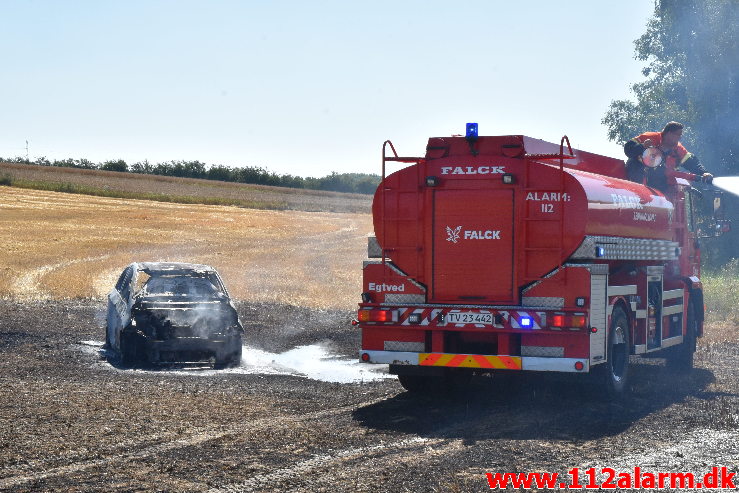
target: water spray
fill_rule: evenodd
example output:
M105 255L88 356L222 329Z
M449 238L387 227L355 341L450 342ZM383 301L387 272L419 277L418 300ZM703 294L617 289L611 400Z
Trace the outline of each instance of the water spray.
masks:
M727 177L717 177L713 179L712 184L718 188L734 195L739 196L739 176L729 176Z

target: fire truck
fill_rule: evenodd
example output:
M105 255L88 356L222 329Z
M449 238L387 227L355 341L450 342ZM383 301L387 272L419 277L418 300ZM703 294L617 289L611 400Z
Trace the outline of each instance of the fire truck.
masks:
M400 157L389 140L382 147L382 180L375 194L372 208L375 235L368 238L368 257L363 266L363 289L356 322L361 330L360 361L387 365L406 390L416 393L459 384L475 373L562 372L589 374L598 387L613 397L628 388L630 356L659 353L676 372L692 369L696 340L703 332L704 306L700 270L699 229L696 223L696 201L702 193L689 184L697 176L668 170L668 190L661 191L626 180L624 161L571 148L567 135L559 145L521 135L478 136L476 124L467 124L467 135L429 138L425 157ZM728 228L721 218L711 222L713 236ZM406 166L388 175L386 171L394 162Z

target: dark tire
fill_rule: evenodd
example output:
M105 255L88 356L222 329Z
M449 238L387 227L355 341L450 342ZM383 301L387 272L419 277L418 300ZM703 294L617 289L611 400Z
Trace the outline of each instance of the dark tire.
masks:
M630 330L628 318L622 307L616 306L612 313L607 342L607 362L596 369L597 380L603 394L608 398L613 398L623 395L628 388L630 345Z
M241 356L239 352L238 356L236 353L232 353L232 354L225 358L219 361L215 361L213 364L213 368L218 370L222 369L231 368L236 368L240 366L241 362Z
M238 348L235 352L233 352L226 365L228 367L236 367L240 366L242 357L242 347L240 344Z
M465 390L470 384L473 375L471 371L454 368L446 368L443 375L397 375L402 386L408 391L414 393L426 392L445 393L453 393Z
M108 327L106 322L106 326L104 328L104 344L102 347L103 350L107 350L111 348L112 346L110 343L108 336Z
M668 349L667 359L667 363L669 367L681 373L686 373L691 371L694 365L694 355L696 348L696 342L698 325L695 313L695 306L691 298L688 305L686 333L683 340L683 343L676 347Z
M462 392L468 389L472 381L473 373L471 370L460 368L448 368L443 378L443 385L445 390L451 393L458 392Z
M498 370L493 373L492 378L492 385L501 396L506 396L517 392L521 389L523 376L520 371L502 370Z
M120 361L123 366L132 366L141 361L141 355L140 351L142 346L138 334L124 331L120 334Z
M429 391L433 388L432 382L441 381L441 378L418 375L398 375L398 379L402 387L407 391L411 393L420 393Z

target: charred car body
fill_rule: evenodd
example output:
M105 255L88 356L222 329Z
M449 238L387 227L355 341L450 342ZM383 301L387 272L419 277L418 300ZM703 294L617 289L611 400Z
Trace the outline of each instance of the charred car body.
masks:
M118 355L121 363L127 366L139 363L160 364L209 364L215 367L237 365L241 358L243 328L223 282L215 269L206 265L179 263L148 262L130 264L122 273L115 287L108 295L106 346Z

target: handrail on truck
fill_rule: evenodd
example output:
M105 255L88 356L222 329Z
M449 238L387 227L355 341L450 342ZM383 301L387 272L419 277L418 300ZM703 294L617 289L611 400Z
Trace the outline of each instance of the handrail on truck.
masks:
M419 164L425 161L425 159L421 157L399 157L391 141L387 140L383 143L382 152L382 166L381 187L382 217L382 227L383 235L387 235L386 222L386 213L387 207L385 190L386 188L385 182L386 174L386 163L389 162L414 163ZM386 254L385 248L381 248L382 256L382 261L383 267L386 263ZM394 157L387 157L387 146L389 145Z

